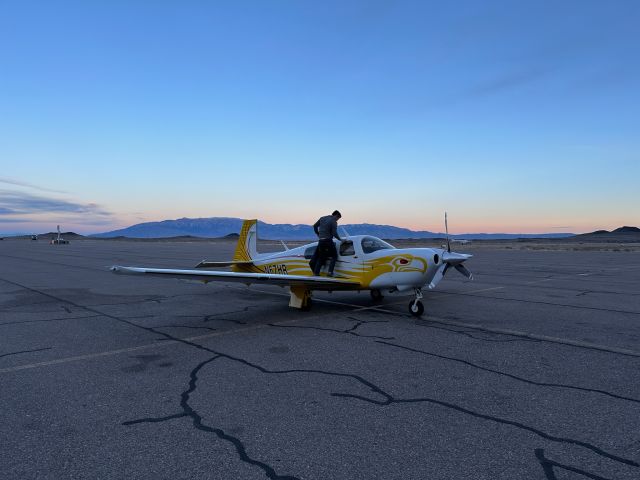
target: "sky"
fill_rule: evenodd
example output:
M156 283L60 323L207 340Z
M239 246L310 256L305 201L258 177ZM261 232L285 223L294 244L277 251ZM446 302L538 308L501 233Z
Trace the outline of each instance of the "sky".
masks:
M58 223L65 232L98 233L147 221L187 217L254 217L270 223L310 223L338 208L344 224L366 222L442 232L444 210L448 211L450 231L526 233L584 232L640 223L640 1L624 1L313 1L295 0L227 1L12 1L0 0L0 233L52 231Z

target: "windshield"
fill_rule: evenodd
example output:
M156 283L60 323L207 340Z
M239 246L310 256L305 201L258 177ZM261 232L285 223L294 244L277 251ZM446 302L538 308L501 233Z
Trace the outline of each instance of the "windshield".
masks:
M380 250L391 249L395 248L393 246L377 238L373 237L364 237L361 242L363 253L371 253Z

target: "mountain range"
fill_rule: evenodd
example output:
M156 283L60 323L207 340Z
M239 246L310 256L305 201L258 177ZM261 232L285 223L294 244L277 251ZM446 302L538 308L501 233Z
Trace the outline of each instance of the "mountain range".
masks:
M92 235L92 237L107 238L119 237L140 238L163 238L185 236L216 238L239 233L243 220L239 218L223 217L213 217L209 218L184 218L136 224L122 229ZM345 230L350 235L357 235L366 234L386 239L395 239L442 238L446 235L440 232L422 231L415 231L408 229L394 226L363 223L361 224L349 224L339 227L339 234ZM315 234L311 225L299 224L270 224L258 221L258 234L261 239L290 240L300 240L315 239ZM574 233L522 234L491 233L465 233L451 236L460 239L503 239L526 238L558 238L571 237Z

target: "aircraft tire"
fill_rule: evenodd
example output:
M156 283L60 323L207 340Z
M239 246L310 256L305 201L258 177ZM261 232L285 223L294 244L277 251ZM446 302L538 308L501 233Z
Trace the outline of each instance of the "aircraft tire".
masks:
M381 302L384 297L380 290L378 289L371 289L370 292L371 297L374 302Z
M412 316L419 317L424 313L424 306L422 302L420 301L416 301L412 300L409 304L409 311Z

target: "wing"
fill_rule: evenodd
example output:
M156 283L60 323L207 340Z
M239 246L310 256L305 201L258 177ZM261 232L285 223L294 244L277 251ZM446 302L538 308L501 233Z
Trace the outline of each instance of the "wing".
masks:
M204 283L208 283L213 281L234 282L249 284L258 283L285 286L303 286L315 290L356 290L360 288L360 283L339 278L311 276L255 273L228 272L224 271L190 270L168 269L136 267L113 266L109 269L116 274L139 275L184 279L200 281Z
M219 261L221 262L214 261L210 261L202 260L199 264L194 267L197 268L209 268L213 267L216 268L227 267L235 265L247 265L245 266L253 265L254 261Z

